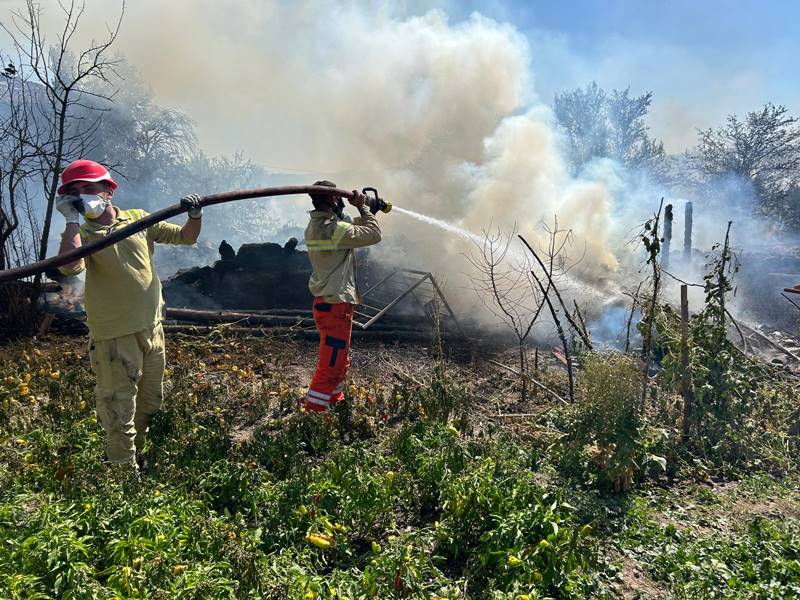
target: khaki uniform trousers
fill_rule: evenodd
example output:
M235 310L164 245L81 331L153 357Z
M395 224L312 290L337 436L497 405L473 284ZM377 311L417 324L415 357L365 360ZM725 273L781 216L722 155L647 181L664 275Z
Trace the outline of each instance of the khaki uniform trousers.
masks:
M163 399L163 378L165 365L164 336L163 327L159 324L152 328L116 338L99 341L90 341L90 356L91 366L96 378L96 408L98 419L106 434L106 455L112 464L129 464L135 467L135 452L142 449L152 415L161 407Z

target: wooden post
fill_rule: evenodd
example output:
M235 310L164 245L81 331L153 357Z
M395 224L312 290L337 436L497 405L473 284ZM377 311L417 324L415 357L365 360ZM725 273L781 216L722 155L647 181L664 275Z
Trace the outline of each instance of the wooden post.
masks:
M664 239L661 257L661 262L662 268L667 269L669 268L670 253L672 236L673 222L673 204L668 204L665 209Z
M681 339L680 348L681 370L681 388L683 399L683 419L682 440L684 444L688 442L690 434L693 409L693 394L689 356L688 324L689 320L688 295L688 286L684 283L681 287Z
M692 202L687 202L685 208L685 215L684 224L685 228L684 235L684 246L683 255L684 261L687 265L691 263L692 241L693 213L693 207Z

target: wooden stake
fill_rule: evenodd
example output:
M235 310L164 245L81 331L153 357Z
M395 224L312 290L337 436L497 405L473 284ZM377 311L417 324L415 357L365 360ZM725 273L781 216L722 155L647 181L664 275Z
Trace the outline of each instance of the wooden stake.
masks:
M662 268L666 269L669 268L669 263L671 246L673 222L673 204L668 204L665 209L664 238L661 260Z

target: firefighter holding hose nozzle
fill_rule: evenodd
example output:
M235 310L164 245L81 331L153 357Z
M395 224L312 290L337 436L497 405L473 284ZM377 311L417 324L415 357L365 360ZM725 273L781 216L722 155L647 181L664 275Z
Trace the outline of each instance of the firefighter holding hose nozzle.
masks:
M122 472L136 472L143 462L141 453L151 417L161 406L163 398L163 378L165 367L164 334L161 323L162 304L161 284L153 264L154 243L192 245L197 241L201 230L202 207L198 196L194 194L182 198L181 204L188 211L188 221L182 226L161 222L76 262L58 268L65 275L75 275L86 269L85 294L84 300L90 336L89 354L92 369L96 378L96 408L98 419L106 434L106 458L115 470ZM96 240L148 215L141 209L123 210L113 205L112 198L117 185L105 167L91 160L75 160L62 172L56 207L66 219L59 255ZM86 221L80 226L81 213Z
M317 366L307 393L304 408L311 411L324 411L344 398L343 389L349 365L349 354L354 306L360 302L356 281L356 262L355 249L376 244L381 241L381 230L365 195L355 190L347 201L358 209L360 216L351 222L344 212L344 202L341 197L331 194L310 194L314 208L310 213L310 221L304 233L312 269L309 288L314 298L312 307L313 317L320 335L319 357ZM331 181L317 181L313 186L336 187ZM386 212L392 207L384 203L377 209ZM369 198L374 209L381 200Z

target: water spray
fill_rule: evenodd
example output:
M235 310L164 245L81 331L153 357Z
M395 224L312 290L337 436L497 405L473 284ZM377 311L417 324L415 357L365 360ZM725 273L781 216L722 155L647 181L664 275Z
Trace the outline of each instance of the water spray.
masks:
M469 231L440 219L437 219L429 216L399 207L393 207L396 211L422 222L432 225L470 241L480 244L484 241L478 235L474 234Z
M443 220L395 206L394 210L417 220L439 228L474 243L480 248L486 243L485 239L465 229ZM564 274L559 277L568 283L580 288L583 292L592 296L603 305L607 305L620 300L623 297L621 293L611 294L606 293L598 289L594 286L584 281L578 282L571 275ZM510 248L511 255L521 262L524 260L524 253Z

